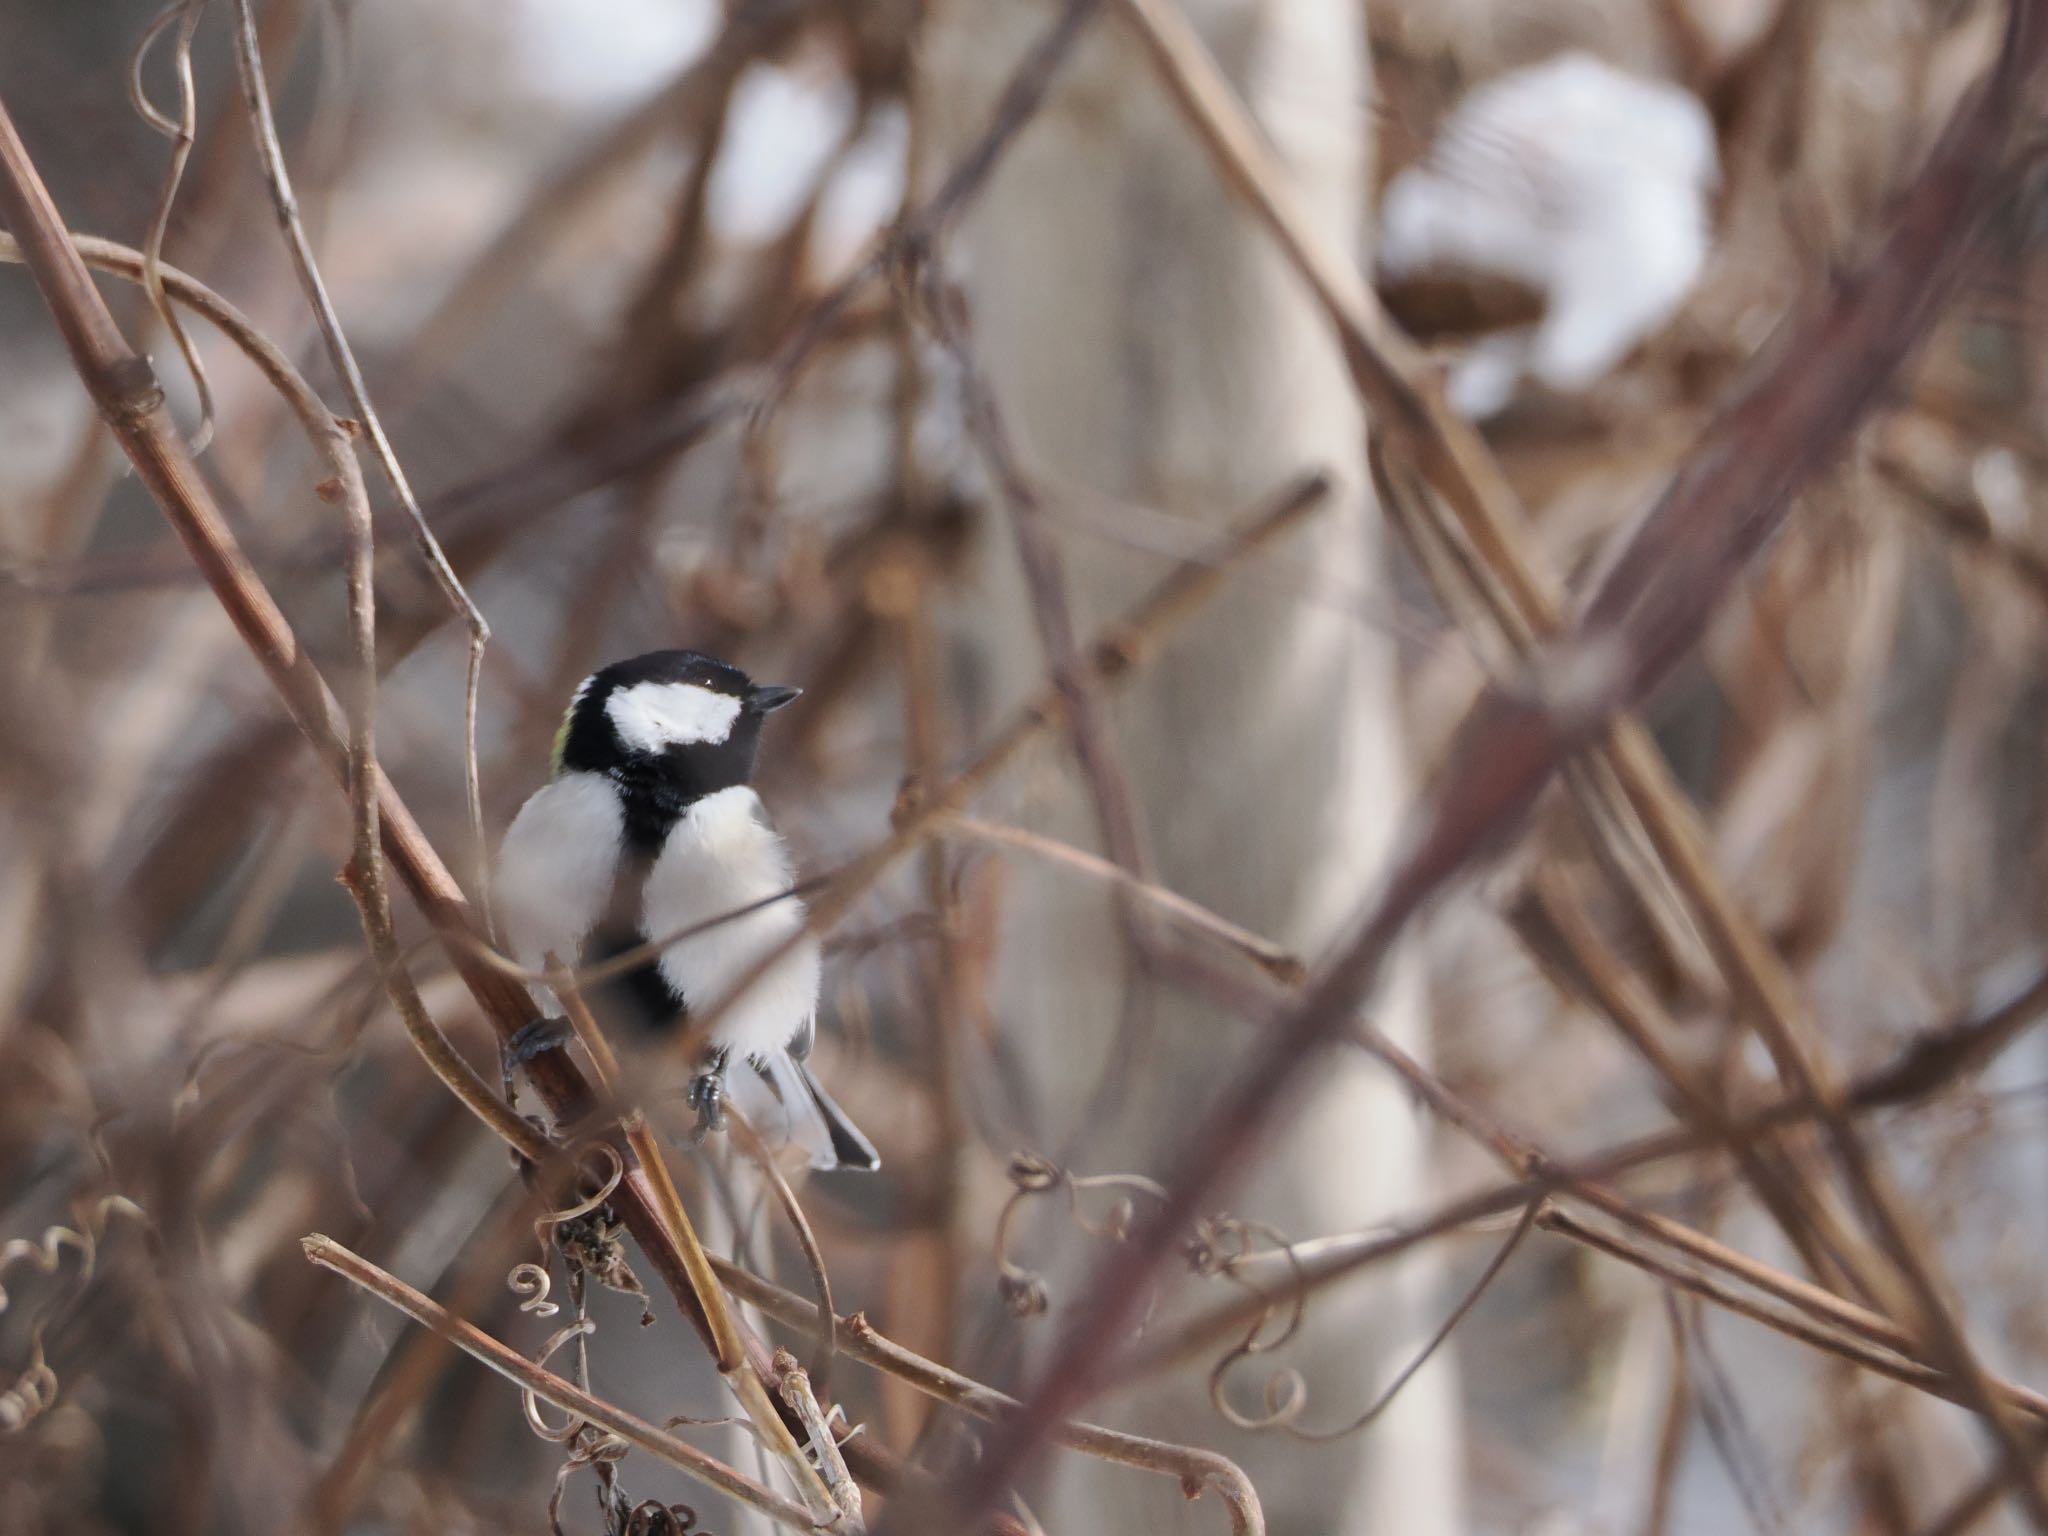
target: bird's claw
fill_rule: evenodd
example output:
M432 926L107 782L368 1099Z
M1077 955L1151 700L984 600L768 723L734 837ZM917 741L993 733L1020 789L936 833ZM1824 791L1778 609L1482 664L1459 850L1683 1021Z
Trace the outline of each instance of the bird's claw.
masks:
M522 1027L506 1040L504 1054L508 1066L524 1066L546 1052L563 1046L569 1040L571 1031L567 1020L560 1017L535 1019Z
M708 1134L722 1131L725 1126L725 1058L722 1053L707 1062L702 1070L692 1079L688 1089L687 1102L697 1115L697 1123L690 1140L693 1145L701 1143Z

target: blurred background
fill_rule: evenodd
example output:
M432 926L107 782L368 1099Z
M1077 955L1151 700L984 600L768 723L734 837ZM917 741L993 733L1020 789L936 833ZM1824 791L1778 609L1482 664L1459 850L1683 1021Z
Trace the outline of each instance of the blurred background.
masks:
M829 932L818 1069L883 1151L882 1174L794 1176L840 1311L981 1382L1017 1392L1260 1036L1247 985L1282 993L1348 929L1477 693L1515 654L1400 466L1374 486L1368 419L1326 321L1156 76L1119 6L1016 0L260 0L253 14L307 234L425 519L492 629L477 702L483 848L465 806L466 637L375 465L380 761L471 896L580 679L606 660L683 644L806 692L769 730L759 788L806 875L840 868L1042 696L1051 668L1170 582L1211 581L945 816ZM299 1238L324 1231L529 1355L584 1307L591 1388L780 1487L697 1339L650 1273L643 1298L570 1277L506 1151L427 1073L385 1001L345 889L349 810L95 414L29 278L0 267L0 1532L766 1530L759 1516L637 1453L616 1465L533 1432L514 1388L303 1258ZM1275 1532L1773 1533L2025 1530L1975 1416L1911 1376L1911 1344L1785 1199L1873 1251L1854 1192L1810 1132L1683 1137L1771 1098L1752 1001L1602 770L1588 768L1407 938L1367 1011L1385 1049L1338 1048L1222 1191L1087 1415L1239 1463ZM1476 424L1528 515L1520 551L1569 595L1594 582L1795 304L1874 251L1890 204L1998 48L2006 11L1990 0L1179 0L1281 161L1306 221L1423 345L1446 407ZM2018 197L1994 219L1958 299L1642 717L1704 832L1719 886L1779 958L1985 1368L2011 1383L2048 1381L2042 965L2047 561L2037 206ZM353 417L279 232L236 74L231 0L12 0L0 10L0 96L70 227L161 255L230 299ZM346 673L345 532L294 418L233 345L189 319L211 404L139 286L108 277L102 291L159 376L239 540L328 677ZM1026 1530L1219 1531L1234 1523L1214 1487L1060 1448L1003 1509ZM718 1142L671 1161L712 1246L804 1297L812 1272L764 1179ZM944 1480L971 1466L987 1431L902 1378L840 1356L829 1386L863 1443ZM1665 1150L1607 1170L1614 1203L1698 1236L1690 1251L1594 1203L1529 1227L1526 1196L1405 1241L1449 1202L1514 1183L1522 1153L1591 1158L1661 1135ZM399 937L436 1020L494 1084L495 1036L403 897ZM1329 1253L1387 1248L1291 1304L1255 1305ZM536 1318L506 1277L552 1261L558 1315ZM174 172L182 57L189 56L191 152ZM2012 1399L2033 1445L2048 1405Z

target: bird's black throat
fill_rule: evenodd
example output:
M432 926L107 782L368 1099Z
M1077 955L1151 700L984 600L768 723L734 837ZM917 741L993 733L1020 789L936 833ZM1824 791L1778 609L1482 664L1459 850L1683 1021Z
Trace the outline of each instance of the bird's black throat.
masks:
M606 774L618 791L623 815L624 846L609 911L591 935L586 948L590 963L600 963L666 935L647 934L642 921L645 883L670 834L689 807L706 794L730 785L709 782L732 765L704 762L711 755L700 745L690 748L690 762L678 763L678 753L625 762L611 767ZM674 1028L687 1013L686 1002L670 984L652 958L599 986L593 1005L625 1027L656 1031ZM692 766L717 772L689 771Z

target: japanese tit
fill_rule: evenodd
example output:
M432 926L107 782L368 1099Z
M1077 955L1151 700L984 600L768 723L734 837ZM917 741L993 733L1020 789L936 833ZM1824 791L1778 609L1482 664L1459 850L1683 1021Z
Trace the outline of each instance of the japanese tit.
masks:
M763 959L801 931L806 909L795 895L745 910L791 888L793 862L750 783L764 719L797 697L795 688L756 685L734 666L688 650L665 650L614 663L588 677L575 692L554 744L550 781L526 800L504 837L495 874L496 907L509 948L519 963L537 971L551 952L564 966L590 965L653 941L667 940L654 959L588 990L588 1000L606 1026L629 1040L681 1030L691 1009L717 1003ZM877 1169L878 1152L819 1084L806 1062L814 1037L821 957L815 938L805 937L715 1020L688 1087L701 1132L721 1127L726 1098L767 1131L781 1126L817 1168ZM559 1040L562 1021L549 1019L527 1048ZM544 1013L560 1011L550 992L536 987Z

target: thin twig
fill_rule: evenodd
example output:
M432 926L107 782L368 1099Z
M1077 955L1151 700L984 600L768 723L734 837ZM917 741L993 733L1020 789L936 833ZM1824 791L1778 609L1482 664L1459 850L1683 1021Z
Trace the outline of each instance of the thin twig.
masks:
M197 133L197 101L192 62L192 41L207 0L172 0L147 27L131 58L128 83L131 103L150 126L172 140L172 155L143 248L142 286L156 315L174 339L193 381L201 415L190 442L194 455L204 454L214 435L214 403L209 378L200 355L165 293L162 271L162 249ZM180 104L175 118L158 110L149 99L143 81L144 67L156 41L174 21L177 29L173 55Z
M419 549L451 607L463 616L470 637L464 713L464 772L475 868L475 888L486 903L488 850L484 834L476 736L482 660L491 630L462 584L428 524L370 398L366 384L319 271L294 194L269 99L252 0L233 0L238 20L236 56L240 78L273 206L301 284L352 406L369 437L380 466L402 506Z
M734 1106L726 1106L737 1143L768 1184L796 1236L810 1274L821 1321L808 1370L809 1382L818 1394L829 1392L831 1366L837 1346L836 1321L829 1273L820 1244L806 1214L764 1139Z
M1217 1453L1127 1434L1076 1421L1057 1426L1052 1437L1063 1446L1113 1462L1178 1478L1185 1488L1214 1490L1228 1505L1233 1536L1263 1536L1265 1525L1260 1502L1250 1481L1235 1463ZM893 1342L873 1327L862 1313L837 1320L845 1354L930 1396L987 1421L1001 1422L1019 1406L1016 1400ZM713 1258L721 1279L734 1295L788 1326L814 1333L819 1323L816 1306L728 1261Z
M995 823L960 812L946 816L941 826L946 835L959 836L986 845L1017 850L1118 887L1158 909L1197 937L1216 941L1236 951L1281 982L1296 983L1305 978L1306 969L1300 958L1285 948L1234 923L1157 882L1141 879L1119 866L1075 846L1029 830Z

